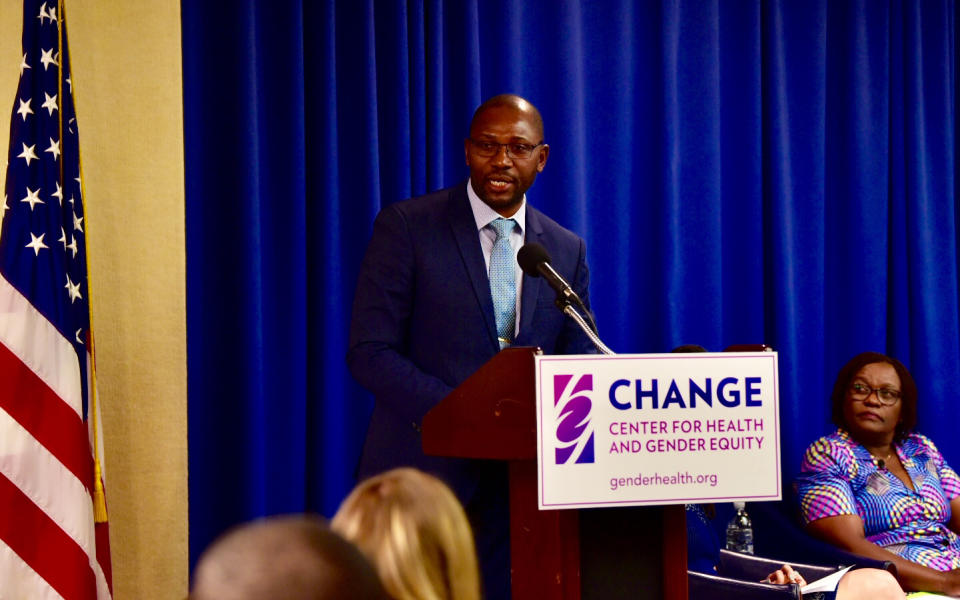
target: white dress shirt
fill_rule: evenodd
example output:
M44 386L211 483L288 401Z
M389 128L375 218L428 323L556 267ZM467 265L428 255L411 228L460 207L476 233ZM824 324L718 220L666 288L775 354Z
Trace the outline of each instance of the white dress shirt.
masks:
M490 261L493 247L497 234L489 225L492 221L502 216L481 200L472 187L472 183L468 178L467 185L467 192L473 214L476 224L487 271L489 275ZM525 227L526 201L525 195L517 212L509 217L504 217L513 219L517 224L510 236L510 244L513 250L514 260L524 241ZM516 316L514 332L514 340L519 333L523 272L519 265L515 263L516 291Z

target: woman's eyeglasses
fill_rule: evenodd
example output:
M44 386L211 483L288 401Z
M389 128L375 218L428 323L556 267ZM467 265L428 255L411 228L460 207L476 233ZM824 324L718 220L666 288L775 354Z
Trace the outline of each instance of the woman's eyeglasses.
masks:
M861 382L855 382L850 387L850 395L853 400L863 401L867 399L871 394L875 392L879 402L884 405L894 405L901 397L901 392L895 389L883 387L884 388L873 388Z

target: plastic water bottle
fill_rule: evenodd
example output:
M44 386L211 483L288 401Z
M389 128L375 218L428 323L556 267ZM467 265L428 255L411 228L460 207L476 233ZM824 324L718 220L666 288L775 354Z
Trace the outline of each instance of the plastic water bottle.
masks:
M736 513L730 521L726 529L726 548L732 551L754 555L753 531L751 521L746 511L744 502L734 502Z

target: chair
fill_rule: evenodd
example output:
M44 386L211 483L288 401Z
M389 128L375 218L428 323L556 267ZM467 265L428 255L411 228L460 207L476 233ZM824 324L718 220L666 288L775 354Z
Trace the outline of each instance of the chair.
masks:
M783 491L783 500L776 502L747 503L747 509L752 519L754 532L754 546L757 554L763 556L788 556L796 561L789 564L810 563L840 565L854 565L877 568L888 570L896 576L896 568L888 562L862 557L849 553L809 535L800 524L799 513L796 508L799 504L794 496L791 485L787 485ZM772 348L764 344L739 344L726 347L723 352L755 352L772 351ZM769 570L759 576L765 576ZM777 564L774 569L781 565Z
M795 583L784 585L779 585L755 581L744 581L716 575L710 575L692 571L688 571L688 591L690 600L801 600L800 587Z
M896 577L897 573L896 565L889 561L881 561L848 553L838 550L831 558L846 558L837 564L827 566L802 563L772 559L734 552L722 548L720 552L718 569L719 573L726 577L750 581L755 580L761 580L784 564L788 564L802 575L807 582L812 582L827 576L846 566L852 565L858 568L873 568L886 570Z
M846 551L811 536L796 521L786 514L795 512L793 508L796 504L792 497L791 490L787 489L784 500L777 502L747 503L747 509L753 522L755 536L754 542L757 555L774 556L787 556L799 563L811 563L839 566L854 565L889 570L896 578L897 570L893 563L860 556Z
M750 581L758 581L762 580L785 564L789 564L793 569L801 574L808 583L825 577L846 566L847 565L823 566L772 559L734 552L726 549L721 549L719 559L718 572L727 577Z
M753 522L755 535L754 541L757 551L774 555L788 554L801 560L777 560L720 549L716 575L688 571L689 599L696 600L738 598L750 600L801 598L800 588L797 584L777 585L764 582L765 578L784 564L789 564L811 582L827 576L848 565L884 569L897 577L897 569L892 563L854 555L827 544L810 536L785 514L785 507L792 504L788 490L785 500L780 502L748 503L748 511ZM726 348L726 352L756 352L773 350L766 345L737 345ZM821 564L809 564L807 560L814 560Z
M733 600L738 598L746 600L772 600L801 599L800 586L794 583L783 585L771 584L763 581L769 574L777 570L784 564L789 564L810 583L827 576L848 565L863 567L879 568L890 572L896 577L897 572L894 564L888 561L879 561L846 553L842 553L849 559L838 565L830 566L807 564L771 559L738 553L723 549L720 552L717 576L688 571L689 600Z

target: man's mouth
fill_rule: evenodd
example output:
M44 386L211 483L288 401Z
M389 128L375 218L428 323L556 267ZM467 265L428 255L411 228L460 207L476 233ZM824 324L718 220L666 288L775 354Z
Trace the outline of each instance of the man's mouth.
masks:
M513 184L513 179L495 177L493 178L487 178L487 185L491 190L500 192L508 190Z

